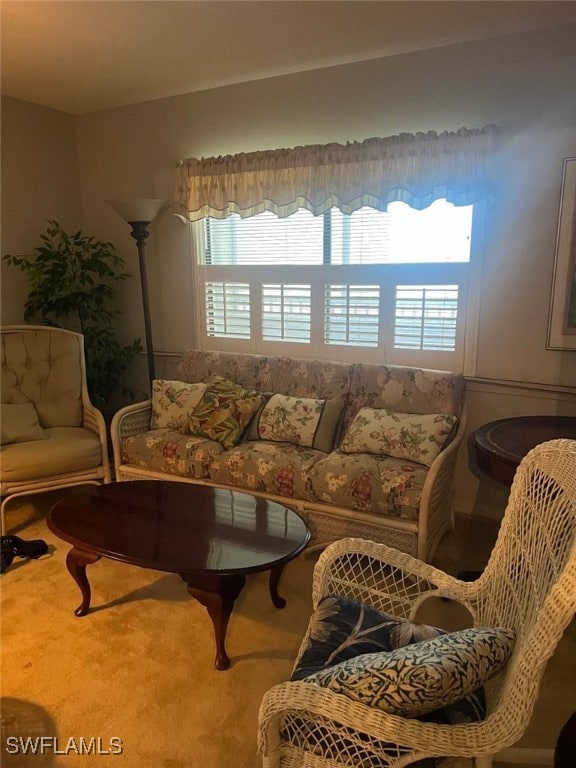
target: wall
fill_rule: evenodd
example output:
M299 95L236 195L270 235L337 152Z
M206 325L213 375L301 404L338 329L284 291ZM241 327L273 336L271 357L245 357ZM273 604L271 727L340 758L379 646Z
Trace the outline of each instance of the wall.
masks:
M546 337L563 157L576 156L576 26L567 27L420 52L235 85L77 117L78 150L84 227L98 238L113 240L134 274L138 273L136 250L127 225L104 201L112 197L172 197L177 163L181 158L393 135L401 132L438 131L497 124L500 138L495 165L496 202L489 212L481 270L481 298L476 379L470 382L470 428L505 414L556 413L576 415L576 353L546 350ZM194 343L194 309L190 287L191 276L189 230L174 217L167 214L154 225L147 251L155 349L178 353ZM458 470L456 493L458 510L497 515L503 489L486 489L486 480L474 474L473 460L464 449ZM121 295L126 339L144 335L138 278L124 284Z
M55 219L66 229L79 229L81 225L80 188L76 147L75 118L70 115L7 97L2 97L1 239L0 254L30 254L40 242L40 236L45 231L48 219ZM1 322L5 324L22 322L24 302L30 288L24 275L2 262L1 275Z

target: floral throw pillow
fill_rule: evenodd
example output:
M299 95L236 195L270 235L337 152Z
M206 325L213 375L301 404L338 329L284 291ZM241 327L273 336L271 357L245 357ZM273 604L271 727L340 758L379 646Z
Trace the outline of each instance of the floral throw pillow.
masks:
M192 384L180 381L156 379L152 383L152 409L150 425L150 429L169 429L185 433L190 414L200 402L207 388L207 383L196 383Z
M187 433L216 441L228 449L236 445L253 416L265 399L265 395L257 390L247 389L231 381L219 376L214 376L209 379L208 384L200 402L188 418L186 429Z
M365 407L360 410L347 430L341 445L341 450L346 453L361 453L382 454L430 466L442 449L458 419L455 415L429 414L425 415L396 412L386 409L377 409Z
M411 717L421 716L451 704L471 694L504 667L513 649L515 633L505 628L477 627L449 633L388 652L366 653L332 666L308 676L303 680L330 689L351 699L396 715Z
M305 447L311 447L324 452L331 452L343 404L339 398L325 399L304 398L275 394L269 398L250 427L248 438L291 443Z

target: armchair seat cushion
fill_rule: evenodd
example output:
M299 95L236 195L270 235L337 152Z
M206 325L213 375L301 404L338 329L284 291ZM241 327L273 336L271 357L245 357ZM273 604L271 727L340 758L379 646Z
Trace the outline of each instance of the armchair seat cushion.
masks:
M0 459L2 466L2 483L9 483L33 480L95 468L103 464L102 445L98 434L81 427L53 427L43 430L47 439L16 443L5 445L0 448Z
M259 440L244 442L232 449L221 454L215 458L210 466L210 477L214 482L225 485L231 485L292 498L314 500L309 481L311 468L326 454L321 451L288 443Z
M417 521L418 517L422 490L428 470L425 466L408 460L368 454L347 454L337 450L324 457L314 465L310 472L310 481L315 498L319 501L339 506Z
M125 438L122 443L122 461L139 467L184 477L201 479L210 477L208 468L214 458L220 454L224 449L220 443L203 437L187 434L165 428L151 430L131 436Z

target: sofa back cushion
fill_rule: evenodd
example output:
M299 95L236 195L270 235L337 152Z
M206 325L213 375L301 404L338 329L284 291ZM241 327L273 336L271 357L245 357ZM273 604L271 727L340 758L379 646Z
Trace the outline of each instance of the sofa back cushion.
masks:
M182 355L178 368L178 377L187 382L206 382L212 375L217 374L245 387L254 388L265 393L326 400L340 398L345 406L336 435L336 444L362 407L383 408L406 413L454 415L460 417L465 396L465 381L462 375L449 372L379 364L327 361L285 356L271 356L190 349Z
M188 383L206 382L215 374L242 386L257 389L261 391L272 391L270 375L267 365L267 358L262 355L207 351L194 349L190 349L184 353L178 365L177 374L180 379Z
M4 328L1 334L1 373L0 390L3 403L14 404L32 403L38 415L40 426L44 428L81 426L83 414L82 393L82 371L83 353L81 337L55 328L30 330Z
M361 408L388 409L392 411L414 414L439 414L461 416L465 392L465 380L462 375L450 372L388 365L357 363L354 369L348 407L345 414L343 429L347 429Z
M345 402L349 394L354 366L353 362L349 363L319 360L310 360L302 358L282 356L267 357L267 366L269 373L269 382L268 386L271 392L296 397L306 397L322 399L340 398Z
M211 376L216 374L243 386L257 389L270 394L276 393L296 397L310 397L321 399L338 397L345 401L350 391L354 364L350 363L316 360L285 356L270 356L251 354L220 352L192 349L183 354L177 369L178 377L187 382L206 382Z

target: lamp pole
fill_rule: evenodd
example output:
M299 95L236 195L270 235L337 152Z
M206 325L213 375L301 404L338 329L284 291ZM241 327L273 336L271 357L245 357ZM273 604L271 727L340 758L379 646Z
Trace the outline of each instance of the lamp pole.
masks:
M145 331L146 346L150 386L155 378L155 367L149 299L148 285L145 255L145 245L149 234L148 227L160 214L169 203L160 199L143 199L135 198L122 200L109 200L105 201L131 226L131 235L136 241L138 252Z
M147 274L145 258L145 244L149 235L148 226L150 222L146 221L132 221L128 222L132 229L131 235L136 241L138 251L144 319L149 379L151 383L156 378L155 373L155 366L149 303L149 298Z

